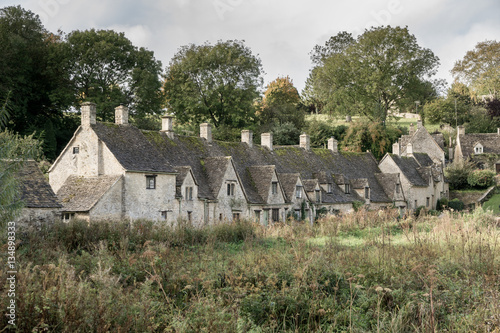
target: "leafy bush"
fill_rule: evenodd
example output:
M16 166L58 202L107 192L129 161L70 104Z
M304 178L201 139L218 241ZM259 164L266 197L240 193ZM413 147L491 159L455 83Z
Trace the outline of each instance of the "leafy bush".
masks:
M463 210L465 206L463 202L460 200L456 198L454 199L449 201L448 205L450 209L452 209L456 211L461 211Z
M489 170L473 170L468 176L467 181L470 186L473 187L485 188L494 185L495 181L495 174L493 171Z
M416 208L415 212L415 216L417 217L421 215L421 214L425 214L426 210L426 207L424 206L420 206Z
M468 161L464 161L456 160L448 166L445 170L445 175L448 180L450 188L455 190L468 188L469 184L467 180L469 176L472 172L474 168L474 164Z
M436 208L439 212L440 211L447 208L449 202L447 198L442 198L437 200Z

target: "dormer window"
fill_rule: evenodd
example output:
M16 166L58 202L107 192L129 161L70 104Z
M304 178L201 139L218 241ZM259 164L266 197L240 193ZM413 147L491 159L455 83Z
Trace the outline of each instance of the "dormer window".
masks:
M297 185L296 188L296 198L302 198L302 186Z
M193 199L193 187L186 187L185 190L185 199L188 201L192 201Z
M317 203L321 202L321 195L320 190L315 190L316 200L316 202L319 202Z
M333 191L333 184L329 183L327 185L327 193L332 193Z
M146 189L156 189L156 175L146 175Z
M79 146L75 146L74 148L73 146L73 154L79 154Z
M275 195L278 193L278 182L272 182L272 194Z
M479 143L477 143L474 148L474 153L477 154L482 154L483 152L483 146Z
M230 196L234 196L235 188L235 184L233 183L228 183L227 186L227 195Z

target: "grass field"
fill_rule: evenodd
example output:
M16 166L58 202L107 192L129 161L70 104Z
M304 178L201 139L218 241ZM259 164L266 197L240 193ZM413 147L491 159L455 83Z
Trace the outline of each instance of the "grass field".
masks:
M500 228L491 214L478 210L471 214L459 215L447 212L438 217L422 217L397 220L397 211L361 211L341 217L331 216L318 221L314 226L298 222L264 227L245 222L195 229L186 224L174 229L148 222L139 222L132 228L126 223L87 223L77 221L23 234L16 250L18 268L16 290L17 332L53 331L64 332L386 332L498 332L500 325ZM1 297L0 306L5 309L9 298ZM0 279L6 281L6 270L0 270ZM6 327L6 317L2 316L0 327ZM6 286L2 285L1 295L7 294Z
M500 194L494 194L489 200L483 204L483 208L486 209L492 210L493 214L500 215Z

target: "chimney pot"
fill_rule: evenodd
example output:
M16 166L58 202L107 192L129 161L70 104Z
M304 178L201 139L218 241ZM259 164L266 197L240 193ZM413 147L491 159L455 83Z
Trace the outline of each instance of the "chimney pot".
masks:
M207 123L202 123L200 126L200 137L205 139L208 143L211 143L212 141L212 135L211 128L211 124Z
M304 133L305 134L300 135L300 147L305 149L306 150L310 150L310 136Z
M249 130L242 130L241 135L241 142L246 143L247 143L248 146L251 147L253 146L253 132Z
M96 124L96 104L91 102L83 102L81 106L81 125L84 126L88 127L92 124Z
M268 149L272 151L273 149L273 137L272 133L262 133L261 136L261 146L267 147Z
M332 136L328 141L328 149L335 153L339 152L338 151L338 143L336 139Z
M128 107L121 105L115 108L115 124L122 125L128 125Z

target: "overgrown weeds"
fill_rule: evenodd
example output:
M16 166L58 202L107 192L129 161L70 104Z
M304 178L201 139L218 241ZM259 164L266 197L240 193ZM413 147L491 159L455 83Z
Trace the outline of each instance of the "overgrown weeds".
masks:
M38 331L85 332L89 331L142 332L337 332L381 332L500 331L500 261L499 257L500 229L491 213L478 210L470 214L444 213L439 216L424 216L399 219L395 210L375 211L360 210L350 215L324 217L312 226L300 221L266 227L244 222L195 228L185 223L175 229L143 220L134 224L113 222L89 223L81 221L57 225L37 232L26 232L17 248L18 275L16 296L19 332ZM2 297L0 303L4 309L8 298ZM5 273L0 270L0 279L6 281ZM0 326L8 325L4 316ZM0 293L7 293L4 284Z

